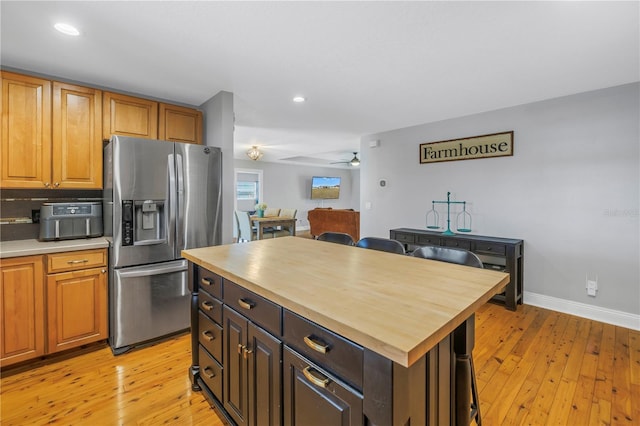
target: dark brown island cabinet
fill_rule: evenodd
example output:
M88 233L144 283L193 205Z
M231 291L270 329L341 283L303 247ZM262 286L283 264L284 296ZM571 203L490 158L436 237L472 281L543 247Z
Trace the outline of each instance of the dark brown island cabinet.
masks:
M485 268L510 273L510 281L503 292L494 296L491 301L503 304L507 309L515 311L518 304L523 304L523 277L524 247L523 240L516 239L464 234L445 235L441 232L407 228L390 229L390 238L404 243L407 254L419 247L430 245L465 249L478 255L482 261Z
M473 343L473 315L411 366L404 367L313 322L196 264L189 262L189 286L191 294L192 365L189 372L193 389L202 392L219 416L231 424L259 426L294 425L406 425L436 425L469 424L468 410L470 402L470 375L465 363L458 362L456 356L469 357Z

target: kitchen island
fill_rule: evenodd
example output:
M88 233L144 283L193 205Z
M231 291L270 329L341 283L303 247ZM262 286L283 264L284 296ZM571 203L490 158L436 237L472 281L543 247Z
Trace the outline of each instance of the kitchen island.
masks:
M201 388L221 414L239 424L468 424L470 375L467 360L473 345L474 312L509 282L509 274L301 238L285 237L248 243L186 250L181 253L190 261L189 284L192 294L192 337L193 363L190 372L195 389Z

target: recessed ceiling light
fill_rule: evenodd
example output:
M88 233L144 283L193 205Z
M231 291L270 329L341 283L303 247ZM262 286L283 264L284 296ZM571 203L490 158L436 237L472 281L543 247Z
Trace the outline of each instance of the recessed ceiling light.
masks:
M306 98L302 96L296 96L293 98L293 102L300 103L305 102L306 100Z
M56 23L54 26L55 29L64 34L74 36L78 36L80 33L76 28L68 24L62 23Z

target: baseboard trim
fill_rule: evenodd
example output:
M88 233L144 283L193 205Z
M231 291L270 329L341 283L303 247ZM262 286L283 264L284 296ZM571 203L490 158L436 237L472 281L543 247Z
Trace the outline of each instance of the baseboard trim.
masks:
M524 303L530 305L548 309L581 317L614 325L640 331L640 315L633 314L590 305L573 301L525 291L524 294Z

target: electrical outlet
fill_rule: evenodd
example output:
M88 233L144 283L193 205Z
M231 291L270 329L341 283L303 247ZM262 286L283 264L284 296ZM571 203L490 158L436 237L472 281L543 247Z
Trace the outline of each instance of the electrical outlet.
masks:
M588 295L594 297L596 296L597 289L598 289L597 285L597 281L587 279L586 287Z

